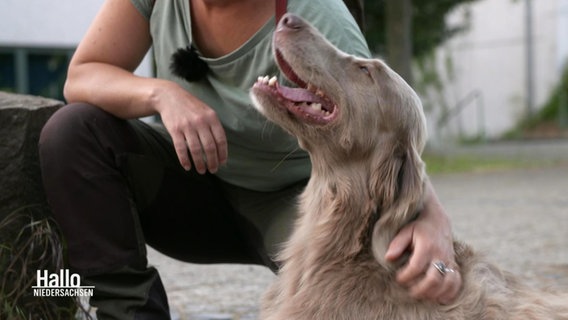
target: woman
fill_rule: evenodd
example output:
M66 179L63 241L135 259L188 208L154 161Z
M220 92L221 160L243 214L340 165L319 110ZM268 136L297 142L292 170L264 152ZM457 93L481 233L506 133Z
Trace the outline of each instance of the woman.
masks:
M90 304L97 307L97 319L169 319L167 299L157 271L147 265L145 245L149 244L163 253L180 260L198 263L226 262L264 264L276 271L277 267L271 259L287 236L294 216L294 199L309 178L310 166L308 155L299 149L294 139L276 127L271 126L249 106L248 90L259 75L274 74L283 82L271 54L271 34L274 29L275 1L257 0L182 0L160 1L146 0L107 0L80 44L70 64L64 95L70 104L56 113L45 126L40 141L40 154L45 187L50 205L67 241L69 266L84 277L84 283L96 287ZM444 276L432 264L438 260L455 269L450 223L431 186L430 191L426 206L419 219L398 234L387 251L387 259L395 260L408 250L412 252L410 260L398 273L397 280L416 298L448 303L456 296L461 286L460 273L451 271ZM355 55L368 57L370 53L356 24L341 0L289 0L287 9L309 20L339 48ZM202 79L190 83L173 74L170 67L171 57L177 50L191 44L198 50L209 69ZM151 46L155 57L157 78L143 78L132 73ZM134 119L155 114L160 116L162 125L152 127Z

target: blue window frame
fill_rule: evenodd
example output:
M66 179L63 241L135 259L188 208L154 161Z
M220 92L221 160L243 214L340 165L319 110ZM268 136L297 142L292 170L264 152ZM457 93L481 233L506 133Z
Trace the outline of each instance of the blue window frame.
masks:
M0 47L0 90L11 92L44 96L56 99L63 100L63 87L66 77L67 67L74 49L47 48Z

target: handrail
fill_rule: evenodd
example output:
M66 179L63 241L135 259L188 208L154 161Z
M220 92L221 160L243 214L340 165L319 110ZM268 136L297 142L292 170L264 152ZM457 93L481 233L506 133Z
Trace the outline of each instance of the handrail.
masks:
M438 130L444 127L448 124L450 120L462 114L465 109L473 103L475 104L477 111L478 137L485 140L485 119L484 110L483 95L480 89L475 89L467 94L465 97L458 101L455 107L447 111L441 115L437 122ZM460 135L462 135L461 126L460 127Z

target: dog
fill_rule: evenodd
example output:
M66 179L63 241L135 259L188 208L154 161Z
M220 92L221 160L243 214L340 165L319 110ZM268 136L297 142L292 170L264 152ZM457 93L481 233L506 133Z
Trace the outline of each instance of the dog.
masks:
M292 235L277 258L281 265L277 279L263 296L260 319L267 320L414 320L442 320L568 319L568 295L532 290L520 282L515 276L500 269L486 260L465 243L454 241L454 251L464 285L455 302L445 305L411 298L406 290L395 282L395 271L405 260L393 264L384 260L384 255L391 240L402 227L415 219L422 206L427 178L421 155L426 142L426 122L419 97L407 83L381 60L358 58L339 51L310 24L298 16L287 14L280 20L273 37L273 52L280 70L297 88L280 85L275 77L261 76L251 89L251 96L255 108L269 120L282 127L297 138L300 146L309 152L312 163L311 177L299 200L299 214Z

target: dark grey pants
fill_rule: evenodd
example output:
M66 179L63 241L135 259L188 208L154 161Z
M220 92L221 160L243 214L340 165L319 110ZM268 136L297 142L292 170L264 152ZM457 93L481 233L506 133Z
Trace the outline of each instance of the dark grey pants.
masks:
M200 175L193 171L185 172L180 165L166 131L157 130L138 120L121 120L96 107L85 104L72 104L56 112L43 129L39 147L42 173L47 197L55 217L66 239L69 267L83 276L85 282L95 286L95 294L90 302L99 308L98 319L168 319L167 299L157 271L147 267L146 244L171 257L184 261L198 263L245 263L266 265L275 271L277 267L271 259L287 236L295 214L295 199L306 183L302 181L279 192L256 192L227 184L210 174Z

